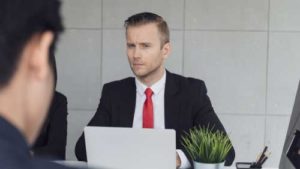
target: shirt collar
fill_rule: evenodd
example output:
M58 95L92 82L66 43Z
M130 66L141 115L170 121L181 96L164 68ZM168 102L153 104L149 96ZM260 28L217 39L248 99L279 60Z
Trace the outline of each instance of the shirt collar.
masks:
M155 95L159 94L162 90L163 89L164 89L166 81L166 71L164 71L163 77L158 81L151 86L150 87L154 94ZM138 94L143 95L144 95L145 89L146 91L147 86L140 81L136 78L135 77L135 81L137 89Z

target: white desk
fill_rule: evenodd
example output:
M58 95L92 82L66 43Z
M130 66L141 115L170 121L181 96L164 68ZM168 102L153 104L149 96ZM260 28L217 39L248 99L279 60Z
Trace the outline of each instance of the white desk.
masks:
M235 169L237 168L232 166L230 167L226 167L223 169ZM277 168L261 168L264 169L279 169Z
M87 168L87 164L86 162L78 161L55 161L56 163L67 166L72 167ZM223 169L236 169L236 167L234 166L230 166L232 167L226 167ZM261 168L264 169L279 169L277 168Z
M67 166L71 167L86 168L88 167L86 162L78 161L69 161L60 160L56 161L53 161L56 163Z

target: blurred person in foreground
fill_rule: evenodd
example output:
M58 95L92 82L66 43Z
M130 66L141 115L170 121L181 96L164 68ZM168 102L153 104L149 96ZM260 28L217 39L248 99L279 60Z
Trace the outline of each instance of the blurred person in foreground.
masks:
M54 87L53 64L49 58L49 52L55 48L55 43L59 34L63 29L60 13L60 0L1 0L0 3L0 169L66 169L66 167L39 159L33 159L30 153L30 147L34 142L38 135L48 111L49 106L52 98Z

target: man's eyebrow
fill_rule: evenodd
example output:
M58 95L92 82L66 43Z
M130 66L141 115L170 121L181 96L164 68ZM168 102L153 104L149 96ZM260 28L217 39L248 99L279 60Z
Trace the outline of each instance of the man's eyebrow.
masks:
M130 45L136 45L134 43L128 42L125 44Z
M138 44L145 45L151 45L151 42L141 42Z

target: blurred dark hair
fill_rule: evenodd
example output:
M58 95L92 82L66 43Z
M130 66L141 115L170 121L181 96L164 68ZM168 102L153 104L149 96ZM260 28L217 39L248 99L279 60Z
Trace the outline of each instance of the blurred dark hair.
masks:
M61 4L60 0L0 0L0 88L4 86L9 82L13 75L16 69L16 67L20 59L20 55L24 47L28 41L33 35L47 31L50 31L54 33L54 40L50 48L50 53L52 52L54 55L55 48L55 44L58 38L59 33L63 31L63 27L62 20L60 14L60 8ZM51 57L49 63L52 64Z
M126 30L126 34L127 32L128 27L135 26L146 25L144 24L154 23L156 24L161 35L161 46L162 46L170 41L170 35L168 26L165 20L160 16L156 14L149 12L143 12L131 16L126 20L125 21L124 26Z

